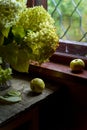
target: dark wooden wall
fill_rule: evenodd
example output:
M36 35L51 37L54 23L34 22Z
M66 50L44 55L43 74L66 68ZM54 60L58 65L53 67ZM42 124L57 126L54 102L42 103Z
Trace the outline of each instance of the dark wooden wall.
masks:
M31 7L39 5L43 5L44 8L47 9L47 0L27 0L27 7Z

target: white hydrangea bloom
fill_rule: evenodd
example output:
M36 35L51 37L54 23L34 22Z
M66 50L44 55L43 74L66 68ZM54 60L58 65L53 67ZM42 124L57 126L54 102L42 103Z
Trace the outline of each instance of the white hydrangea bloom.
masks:
M5 28L10 27L13 25L19 20L20 16L20 15L25 8L26 7L24 2L22 2L23 0L18 1L20 0L0 0L0 28L3 27L7 27Z

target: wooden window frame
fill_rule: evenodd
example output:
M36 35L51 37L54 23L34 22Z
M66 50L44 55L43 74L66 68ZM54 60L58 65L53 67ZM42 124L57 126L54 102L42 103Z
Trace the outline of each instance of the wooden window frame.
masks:
M37 5L37 2L35 2L38 0L31 0L27 0L27 7L32 7ZM39 0L38 1L41 1L39 3L41 6L42 4L44 8L47 9L47 0L41 0L42 1Z
M56 63L61 63L67 65L69 65L70 61L74 59L79 58L83 60L84 60L85 64L85 70L87 70L87 57L85 56L87 51L87 43L73 41L61 40L60 38L59 42L59 46L56 51L52 56L50 59L52 61ZM66 48L66 45L69 52L65 52ZM65 61L66 58L66 63Z

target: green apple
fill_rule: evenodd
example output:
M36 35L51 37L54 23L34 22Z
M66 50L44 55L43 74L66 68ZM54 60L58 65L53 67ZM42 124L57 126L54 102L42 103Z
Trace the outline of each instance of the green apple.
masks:
M83 70L85 66L85 62L81 59L75 59L70 62L70 66L71 70L75 72L82 71Z
M43 80L40 78L35 78L31 80L30 83L30 87L33 92L38 93L42 93L42 92L45 88L45 84Z

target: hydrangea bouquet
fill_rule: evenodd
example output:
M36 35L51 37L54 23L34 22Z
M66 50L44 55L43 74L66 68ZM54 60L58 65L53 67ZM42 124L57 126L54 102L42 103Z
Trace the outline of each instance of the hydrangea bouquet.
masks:
M6 62L7 62L16 70L20 72L28 72L29 66L29 64L33 61L35 61L41 64L42 63L48 60L50 56L51 56L58 46L59 45L58 40L58 38L54 24L54 20L53 19L50 15L43 7L44 6L37 6L29 8L26 7L26 5L25 0L0 0L0 57L4 58Z

